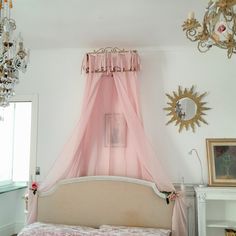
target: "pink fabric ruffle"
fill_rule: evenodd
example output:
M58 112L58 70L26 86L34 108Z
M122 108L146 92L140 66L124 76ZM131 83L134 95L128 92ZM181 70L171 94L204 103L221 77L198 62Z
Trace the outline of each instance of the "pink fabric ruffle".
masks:
M117 52L113 53L111 52L101 53L95 54L97 53L89 53L85 54L82 65L82 70L86 72L87 73L104 72L109 73L113 72L134 71L139 71L140 69L140 60L139 56L136 51L131 51L127 52Z

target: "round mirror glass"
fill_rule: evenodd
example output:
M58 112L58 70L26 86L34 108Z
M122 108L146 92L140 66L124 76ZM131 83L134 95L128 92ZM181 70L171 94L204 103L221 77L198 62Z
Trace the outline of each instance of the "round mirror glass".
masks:
M196 114L197 110L197 106L195 102L191 99L187 97L180 99L176 102L176 108L175 110L178 116L181 120L186 120L184 121L191 120Z

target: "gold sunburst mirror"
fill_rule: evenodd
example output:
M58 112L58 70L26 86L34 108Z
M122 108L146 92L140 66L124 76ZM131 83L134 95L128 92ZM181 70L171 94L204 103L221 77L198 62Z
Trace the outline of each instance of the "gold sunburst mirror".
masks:
M178 92L174 91L173 90L173 95L167 94L165 95L168 97L169 101L167 102L168 106L163 109L167 111L167 116L170 116L170 120L165 124L167 125L173 122L175 122L175 126L179 125L179 132L181 132L184 127L187 131L191 127L193 132L195 132L195 130L196 126L200 127L200 123L202 122L203 123L208 124L204 118L203 117L205 114L206 116L205 111L211 109L205 106L206 102L202 102L203 97L206 95L206 92L202 94L198 94L198 93L194 91L194 87L193 85L190 89L184 88L186 89L182 89L179 85Z

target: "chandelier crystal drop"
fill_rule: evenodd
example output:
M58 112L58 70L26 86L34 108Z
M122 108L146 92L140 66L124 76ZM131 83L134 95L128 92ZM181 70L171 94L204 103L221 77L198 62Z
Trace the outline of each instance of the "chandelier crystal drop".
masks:
M236 52L236 14L234 8L236 4L236 0L210 0L206 9L202 24L199 23L195 18L193 12L190 12L187 19L182 26L184 31L186 31L187 38L193 42L198 42L198 50L203 53L207 51L214 46L227 50L227 54L228 58L231 58L232 54Z
M4 107L9 104L9 100L14 94L14 89L15 85L19 82L19 71L26 72L28 61L29 63L29 50L27 51L24 47L23 40L20 34L17 38L14 38L14 32L16 29L16 25L15 21L11 17L11 11L13 6L12 4L12 0L0 0L0 106Z

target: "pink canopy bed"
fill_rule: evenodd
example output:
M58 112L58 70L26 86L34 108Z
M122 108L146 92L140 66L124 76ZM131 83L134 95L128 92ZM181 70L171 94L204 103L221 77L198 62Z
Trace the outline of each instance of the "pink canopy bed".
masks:
M81 117L70 139L65 146L61 154L54 164L45 180L40 184L36 195L30 190L29 205L28 223L32 223L40 219L39 215L43 206L37 203L41 197L48 194L60 181L79 182L77 178L82 179L86 176L110 176L112 178L123 178L127 177L128 181L123 179L122 182L129 182L146 181L153 186L152 183L159 188L153 190L160 197L167 197L159 191L170 192L175 192L174 187L168 178L150 144L144 130L139 102L139 88L138 73L140 69L140 59L137 51L127 51L115 49L109 51L103 50L86 54L83 61L82 69L86 74L86 83L83 103ZM187 236L185 207L182 194L180 192L176 198L176 193L168 196L174 196L175 200L172 204L173 208L170 227L173 236ZM135 226L157 226L154 224L143 224L139 221L129 223L112 221L108 223L115 225L121 224ZM42 222L64 223L60 221L55 221L42 217ZM53 205L54 201L46 204L46 206ZM96 187L97 191L93 195L99 192L100 187ZM82 220L82 224L89 225L88 223ZM90 226L98 227L99 223ZM76 222L66 222L73 225ZM62 204L69 204L58 200ZM132 197L129 197L120 204ZM59 215L64 213L54 213ZM102 224L107 223L102 220ZM125 186L121 189L127 189ZM133 214L132 219L136 217ZM161 216L165 215L164 211Z

